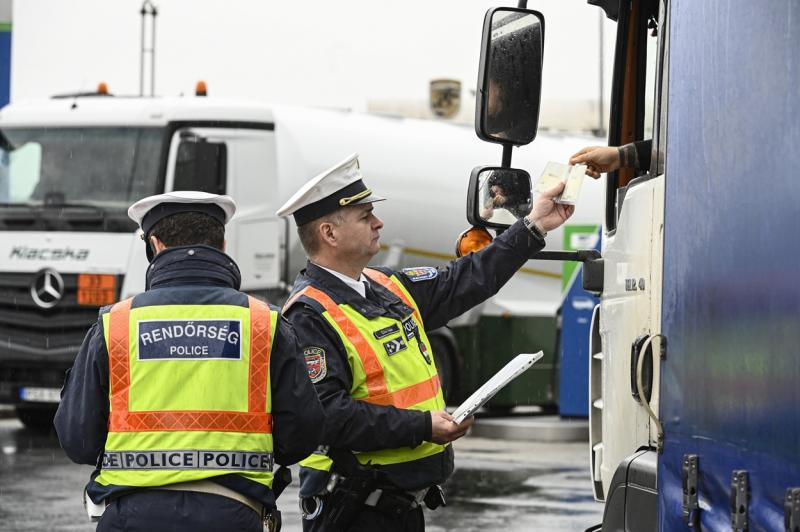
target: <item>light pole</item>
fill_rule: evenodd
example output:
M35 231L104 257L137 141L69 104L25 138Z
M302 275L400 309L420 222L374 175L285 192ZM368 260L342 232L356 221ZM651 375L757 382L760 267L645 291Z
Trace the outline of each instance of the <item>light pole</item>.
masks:
M145 56L150 53L150 96L153 97L155 92L155 49L156 19L158 12L156 6L149 0L144 0L140 9L141 19L141 42L140 65L140 88L139 95L144 97L144 84ZM148 14L151 18L150 44L148 48L145 43L146 27L146 21Z

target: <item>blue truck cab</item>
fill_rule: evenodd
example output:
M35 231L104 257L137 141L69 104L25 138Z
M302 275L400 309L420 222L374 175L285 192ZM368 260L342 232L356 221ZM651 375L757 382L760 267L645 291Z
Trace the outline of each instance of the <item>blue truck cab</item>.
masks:
M604 10L618 22L609 136L609 146L652 138L651 167L608 175L606 215L602 247L604 280L591 341L590 377L592 472L597 498L606 502L602 531L755 530L800 530L800 365L796 347L800 341L800 283L795 280L800 253L796 245L800 219L800 184L798 180L800 125L800 36L791 25L800 11L794 0L775 0L762 4L740 1L661 0L605 3Z

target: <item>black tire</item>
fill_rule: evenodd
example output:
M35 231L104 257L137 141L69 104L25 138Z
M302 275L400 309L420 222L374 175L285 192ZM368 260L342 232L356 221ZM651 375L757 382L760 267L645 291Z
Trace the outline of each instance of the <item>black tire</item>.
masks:
M37 432L48 432L54 430L53 421L57 407L57 405L19 405L15 408L18 419L28 428Z
M436 366L446 404L451 404L455 397L457 387L454 356L448 341L440 336L436 335L429 336Z

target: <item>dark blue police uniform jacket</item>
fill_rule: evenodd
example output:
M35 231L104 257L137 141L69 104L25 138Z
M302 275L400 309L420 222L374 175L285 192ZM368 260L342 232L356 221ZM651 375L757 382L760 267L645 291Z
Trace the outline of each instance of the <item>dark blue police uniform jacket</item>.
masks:
M302 349L325 354L326 372L315 384L325 411L324 445L355 451L367 451L416 446L432 437L431 416L426 412L375 405L352 399L349 394L353 381L344 346L339 336L321 315L301 298L284 313L294 327ZM426 331L444 326L449 321L492 296L522 267L532 254L544 247L544 241L532 233L519 220L486 248L453 261L440 268L411 268L408 272L377 268L388 275L396 274L419 307ZM404 319L412 311L394 294L376 283L369 284L375 295L371 300L362 297L340 280L315 264L310 263L296 278L293 294L311 285L325 292L338 304L348 304L369 319L381 315ZM409 463L380 466L393 485L404 490L414 490L445 482L454 469L452 445L445 452ZM304 467L301 477L301 496L307 497L316 494L326 480L323 474Z

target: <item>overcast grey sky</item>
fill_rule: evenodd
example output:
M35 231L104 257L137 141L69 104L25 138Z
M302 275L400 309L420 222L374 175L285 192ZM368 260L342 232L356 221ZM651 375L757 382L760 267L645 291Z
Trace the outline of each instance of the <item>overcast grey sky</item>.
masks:
M475 86L482 20L487 7L517 3L477 0L409 0L402 2L371 0L281 2L270 0L155 0L159 10L157 25L156 92L161 95L191 94L197 79L206 80L211 95L255 98L272 102L343 107L365 110L368 100L427 99L428 81L433 78L459 78L469 89ZM98 81L106 81L115 94L137 94L139 88L140 0L14 0L13 11L12 100L49 96L55 93L94 89ZM548 100L596 100L598 91L598 8L586 4L585 0L531 0L528 7L543 11L546 21L543 99ZM607 73L609 71L614 24L606 22Z

